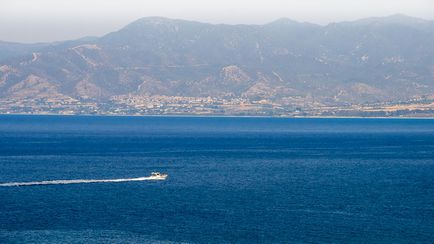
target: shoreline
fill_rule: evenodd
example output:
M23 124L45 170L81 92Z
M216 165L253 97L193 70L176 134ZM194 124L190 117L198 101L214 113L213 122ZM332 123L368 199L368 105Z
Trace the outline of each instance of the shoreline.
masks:
M202 118L253 118L292 119L393 119L426 120L434 120L434 116L430 117L409 117L389 116L385 117L377 116L320 116L279 116L245 115L218 115L212 114L208 115L204 114L156 114L134 115L112 114L64 114L48 113L38 114L16 113L0 113L0 116L50 116L73 117L178 117L195 118L193 117Z

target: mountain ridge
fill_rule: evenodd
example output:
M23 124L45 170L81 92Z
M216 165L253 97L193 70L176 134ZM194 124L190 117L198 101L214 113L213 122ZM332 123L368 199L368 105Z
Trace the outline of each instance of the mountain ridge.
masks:
M210 97L219 103L235 101L246 104L268 104L282 113L330 106L341 107L365 104L423 100L434 96L434 36L434 24L430 21L420 21L409 16L393 15L387 17L337 23L322 26L283 18L263 25L240 25L212 24L159 17L146 17L135 21L118 30L97 38L88 38L52 44L30 51L25 55L9 56L7 60L0 58L0 99L5 105L3 111L8 111L9 107L39 99L43 106L54 97L57 103L71 103L80 106L110 106L115 109L120 106L126 110L147 112L128 102L129 97L134 97L143 106L151 106L153 97L159 96L171 101L176 97L189 99ZM215 105L225 113L225 107Z

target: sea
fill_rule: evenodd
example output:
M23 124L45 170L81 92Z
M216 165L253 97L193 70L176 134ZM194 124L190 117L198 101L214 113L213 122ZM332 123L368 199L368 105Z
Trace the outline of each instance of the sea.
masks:
M148 116L142 117L114 116L70 116L0 115L0 243L434 243L434 119L293 118ZM151 172L168 173L167 180L128 181L132 179L149 176Z

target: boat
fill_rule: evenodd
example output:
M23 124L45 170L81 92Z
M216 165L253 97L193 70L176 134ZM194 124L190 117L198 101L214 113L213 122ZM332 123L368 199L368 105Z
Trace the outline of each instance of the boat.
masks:
M168 174L164 174L159 172L152 172L150 176L149 175L148 179L153 180L165 180L167 178Z

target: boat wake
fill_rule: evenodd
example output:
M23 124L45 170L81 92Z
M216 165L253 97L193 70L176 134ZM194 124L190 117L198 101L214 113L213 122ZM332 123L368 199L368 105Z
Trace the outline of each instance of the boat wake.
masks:
M75 184L92 183L111 183L128 182L137 181L158 180L165 180L162 178L158 178L151 176L147 177L132 178L110 179L87 179L65 180L57 180L45 181L23 182L16 182L0 183L0 186L4 187L17 186L24 186L45 185Z

